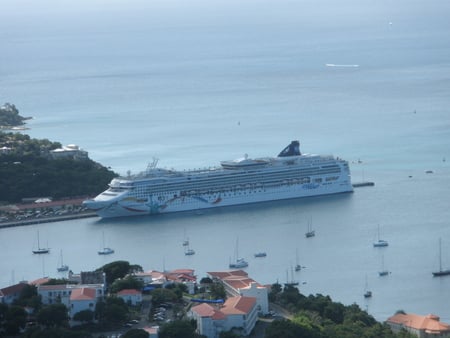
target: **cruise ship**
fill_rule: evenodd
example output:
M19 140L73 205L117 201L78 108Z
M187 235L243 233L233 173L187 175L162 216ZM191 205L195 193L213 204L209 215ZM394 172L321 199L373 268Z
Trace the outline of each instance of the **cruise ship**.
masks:
M94 198L83 202L84 206L94 211L102 218L188 211L269 201L307 197L322 195L352 192L353 190L348 162L336 157L300 153L300 141L293 141L276 156L251 159L246 154L243 158L221 162L221 167L182 171L170 170L157 167L157 159L143 172L133 176L114 178L110 183L108 189Z

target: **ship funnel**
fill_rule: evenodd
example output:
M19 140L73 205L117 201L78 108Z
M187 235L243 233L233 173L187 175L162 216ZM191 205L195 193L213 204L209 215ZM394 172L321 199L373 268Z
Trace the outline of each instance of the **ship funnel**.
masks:
M278 157L282 157L293 156L301 155L300 150L300 145L299 141L295 140L296 141L292 141L286 148L282 150L278 156Z

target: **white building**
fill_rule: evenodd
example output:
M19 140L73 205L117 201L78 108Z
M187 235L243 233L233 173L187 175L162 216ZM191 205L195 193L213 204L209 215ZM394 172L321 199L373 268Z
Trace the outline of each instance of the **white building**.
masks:
M134 289L125 289L123 290L122 290L117 293L117 297L122 298L126 304L136 306L136 305L140 305L142 302L142 292L139 291Z
M83 150L78 146L74 144L70 144L57 149L52 150L51 153L52 157L56 159L65 158L70 158L79 160L83 160L88 159L88 152Z
M83 287L75 289L71 292L70 298L70 302L69 313L70 318L73 318L75 314L81 311L88 310L94 312L95 308L98 298L96 292L97 290L93 288L87 288Z
M261 285L247 276L249 275L244 270L233 270L235 271L217 272L208 272L207 274L215 281L220 281L223 285L227 294L234 296L243 296L256 298L258 312L262 314L267 314L269 311L268 288L265 286Z
M209 338L218 338L221 332L235 330L241 335L248 336L251 332L256 324L258 317L258 310L256 298L252 297L236 296L226 300L223 306L212 305L205 303L192 307L189 315L197 321L197 332Z
M105 296L104 284L100 284L76 285L68 284L66 285L38 285L37 288L38 295L42 296L41 297L42 303L47 305L50 304L62 303L69 309L71 308L70 301L72 293L76 290L80 289L87 288L95 290L95 298L101 298Z

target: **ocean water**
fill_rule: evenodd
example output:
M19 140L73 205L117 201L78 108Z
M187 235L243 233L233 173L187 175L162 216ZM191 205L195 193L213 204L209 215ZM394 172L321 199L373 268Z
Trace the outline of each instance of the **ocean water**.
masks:
M449 2L440 0L427 4L422 1L275 1L269 0L192 2L172 1L54 1L2 1L0 13L0 102L13 102L24 116L34 116L28 123L29 136L78 145L89 152L91 158L121 174L141 172L156 157L161 167L184 169L215 166L222 160L241 157L276 156L291 140L300 139L302 153L334 154L350 161L353 181L372 180L376 186L356 189L353 194L278 202L189 213L108 220L87 219L14 228L0 230L0 286L49 275L56 276L60 249L74 273L96 268L112 260L125 259L149 269L193 268L201 279L207 272L226 269L236 250L249 261L248 274L263 285L292 279L291 269L298 259L305 268L293 275L304 294L326 294L345 304L357 303L381 322L398 310L422 314L434 313L449 323L450 278L433 278L431 272L438 269L438 240L442 238L443 267L450 267L450 167L450 76ZM31 250L36 244L37 230L52 249L51 255L33 256ZM103 235L117 253L105 257L97 256ZM181 243L185 233L197 254L185 257ZM391 244L386 248L372 248L379 225L381 236ZM304 235L310 217L317 236L307 240ZM366 282L374 294L371 300L362 298ZM377 277L383 260L390 276ZM254 252L267 251L267 258L253 258Z

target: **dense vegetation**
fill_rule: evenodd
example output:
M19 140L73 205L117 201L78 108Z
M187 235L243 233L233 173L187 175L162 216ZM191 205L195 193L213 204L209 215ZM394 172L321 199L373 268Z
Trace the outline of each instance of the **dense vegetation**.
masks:
M18 109L13 104L5 103L4 105L0 107L0 127L10 127L19 126L24 124L24 122L27 118L20 116L19 113Z
M335 337L358 338L362 337L371 338L395 338L393 337L411 338L415 336L409 334L405 331L398 334L394 334L387 325L378 322L370 315L365 311L361 310L358 305L354 304L347 306L337 302L333 302L329 296L317 295L312 295L306 296L301 294L297 288L288 286L283 289L280 284L274 284L269 299L273 302L294 313L292 320L277 320L273 322L266 331L265 338L275 338L279 337L290 338L302 337L307 338L330 338Z
M83 160L75 160L71 158L53 159L49 151L62 147L60 143L47 140L32 139L27 135L19 133L8 133L0 132L0 148L9 148L0 154L0 202L7 203L20 202L22 198L26 198L48 196L56 199L69 197L95 195L103 191L111 180L116 174L110 170L89 159Z

